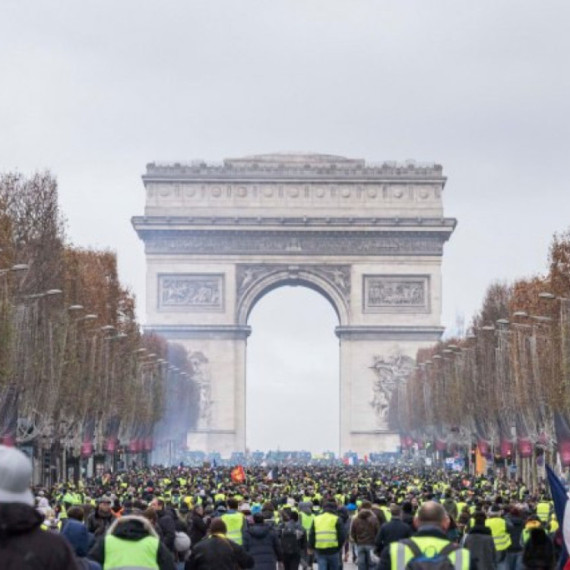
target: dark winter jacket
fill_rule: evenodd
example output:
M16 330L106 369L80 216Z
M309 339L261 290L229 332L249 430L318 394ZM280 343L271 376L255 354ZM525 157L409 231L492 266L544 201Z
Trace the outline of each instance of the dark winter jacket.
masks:
M88 532L92 533L96 537L103 536L111 525L115 520L115 517L109 512L107 516L101 516L98 509L90 514L87 520L87 528Z
M25 568L40 568L44 570L79 570L72 550L67 541L56 533L44 531L40 528L43 518L33 507L18 503L5 503L0 505L0 567L4 570L21 570Z
M280 542L273 527L263 523L256 523L247 529L244 536L244 546L246 551L251 555L254 560L256 569L274 570L277 562L283 561L283 555Z
M109 534L121 539L132 541L138 541L149 536L158 537L149 520L139 516L127 516L116 520L113 525L109 528ZM174 558L164 544L159 543L156 561L160 570L175 570ZM88 554L89 558L104 565L105 555L105 537L100 537Z
M215 568L217 570L234 570L237 568L244 569L253 568L254 564L254 560L241 546L221 535L213 535L200 541L197 545L192 547L191 554L185 565L185 570L210 570Z
M530 531L530 536L525 544L522 556L522 567L526 570L551 570L554 566L554 547L551 540L542 528L537 528Z
M522 552L521 538L522 532L524 528L524 519L521 517L511 515L507 515L505 518L507 522L510 522L510 526L507 527L511 538L511 544L506 551L510 552Z
M361 509L353 520L350 529L350 535L353 541L358 545L373 545L380 528L380 525L376 516L370 509Z
M89 549L90 535L85 525L76 520L68 519L62 530L61 534L70 544L76 556L78 566L87 570L101 570L101 565L94 561L88 560L86 558Z
M175 519L177 518L175 513L166 508L165 509L156 511L158 518L158 524L162 540L167 548L172 552L174 552L174 546L176 527Z
M189 535L193 546L195 545L206 536L207 532L207 525L203 517L194 512L191 516L189 524Z
M497 567L497 554L491 532L490 528L483 525L474 525L463 539L463 547L469 549L472 564L476 564L478 570L495 570Z
M278 529L278 536L283 546L283 533L293 531L296 535L298 547L299 552L304 551L307 545L307 539L306 532L301 523L297 521L290 520L280 525ZM285 557L285 551L284 554Z
M380 529L375 538L375 550L378 555L380 555L385 547L392 543L412 536L412 531L409 525L405 523L398 517L392 517L391 521L383 525Z

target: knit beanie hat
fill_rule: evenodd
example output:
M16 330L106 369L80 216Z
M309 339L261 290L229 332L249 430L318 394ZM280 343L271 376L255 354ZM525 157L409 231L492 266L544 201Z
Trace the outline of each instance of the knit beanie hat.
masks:
M22 503L30 506L34 506L34 498L30 488L32 476L32 465L30 459L23 453L16 448L0 445L0 503Z

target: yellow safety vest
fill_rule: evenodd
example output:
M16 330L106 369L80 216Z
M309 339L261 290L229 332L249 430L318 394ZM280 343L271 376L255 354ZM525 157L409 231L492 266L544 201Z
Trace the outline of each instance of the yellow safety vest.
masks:
M386 521L386 522L390 522L392 517L391 513L389 508L385 506L379 506L380 509L383 513L385 517Z
M105 570L135 568L138 570L159 570L159 566L157 562L157 557L159 546L159 541L156 537L148 536L140 540L135 541L123 539L108 534L105 538L105 555L104 566Z
M314 518L315 539L315 549L319 550L339 547L336 526L338 520L338 516L331 513L326 512L319 515Z
M220 517L222 521L226 524L227 532L226 534L227 538L233 541L241 546L243 543L243 527L245 519L242 513L236 512L238 513L226 513Z
M551 507L550 502L542 501L537 504L536 513L541 522L545 524L548 523L551 513Z
M413 552L409 546L400 542L393 542L390 547L391 570L404 570L409 561L414 557ZM411 539L418 547L424 555L431 558L438 554L442 550L451 542L437 537L423 536L425 537L414 537ZM469 570L470 562L469 550L462 548L458 548L448 555L449 560L453 565L455 570Z
M311 527L312 527L315 516L316 515L306 513L301 511L300 514L301 519L301 523L306 532L308 537Z
M505 551L512 543L511 538L507 530L506 521L500 517L493 517L486 519L485 524L486 527L490 528L497 552Z

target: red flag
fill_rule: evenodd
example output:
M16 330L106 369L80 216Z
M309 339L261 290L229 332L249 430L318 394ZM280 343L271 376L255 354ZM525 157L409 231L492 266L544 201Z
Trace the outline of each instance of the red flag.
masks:
M231 472L231 478L234 483L242 483L245 481L246 477L245 471L243 467L244 466L239 465L238 466L234 468Z

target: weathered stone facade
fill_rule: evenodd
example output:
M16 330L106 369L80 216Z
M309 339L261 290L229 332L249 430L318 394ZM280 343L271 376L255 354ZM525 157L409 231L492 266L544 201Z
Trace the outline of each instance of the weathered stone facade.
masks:
M145 244L147 263L147 319L149 328L186 345L191 352L202 356L201 413L198 429L188 435L189 448L228 453L245 449L245 362L249 312L265 293L284 284L304 285L322 293L334 307L340 323L336 330L340 345L340 450L363 453L394 449L399 443L392 424L397 413L397 391L410 369L417 349L438 339L441 334L441 263L443 248L457 221L444 217L441 197L446 180L439 165L394 164L368 165L362 160L325 155L277 154L225 160L220 166L197 162L188 164L148 165L143 179L146 190L145 216L133 217L134 227Z

